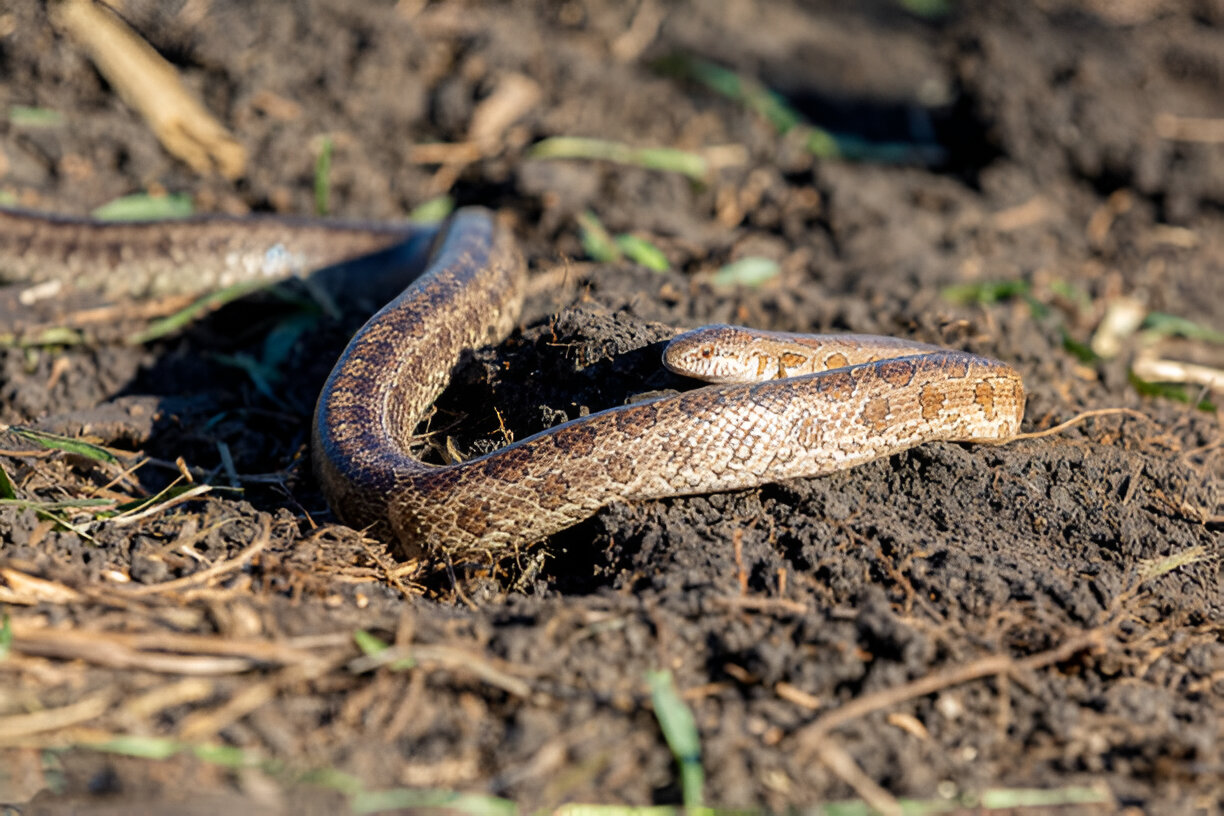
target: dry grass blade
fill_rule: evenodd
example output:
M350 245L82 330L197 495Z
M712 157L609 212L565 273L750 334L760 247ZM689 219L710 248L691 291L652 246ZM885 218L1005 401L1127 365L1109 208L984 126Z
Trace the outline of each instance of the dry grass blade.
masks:
M1155 130L1160 137L1168 140L1207 143L1224 143L1224 118L1215 118L1180 116L1168 113L1157 114L1154 122Z
M164 493L154 497L145 508L134 512L123 513L110 520L110 524L117 526L125 526L137 523L167 510L179 504L196 499L212 491L211 485L197 485L187 490L163 501L157 501Z
M13 652L29 655L70 660L81 660L97 665L123 669L136 669L162 673L188 675L219 675L240 673L253 667L255 663L247 658L173 654L145 651L133 645L122 636L106 632L90 631L26 630L14 622Z
M237 639L221 636L194 635L172 632L127 633L82 629L55 629L15 618L12 622L12 652L19 654L73 660L81 660L97 665L128 669L138 669L163 673L204 676L234 674L269 665L295 665L315 663L321 659L318 653L303 646L267 640ZM337 636L318 643L319 648L331 649L338 646L349 656L351 639Z
M1185 384L1200 386L1216 391L1224 391L1224 371L1218 368L1176 360L1159 358L1150 354L1141 354L1133 363L1132 370L1134 375L1147 382L1159 382Z
M266 548L270 541L270 527L266 518L261 521L261 529L252 542L233 558L219 562L199 572L161 583L121 589L125 595L138 597L158 593L178 590L203 584L219 576L240 568L250 561L257 553Z
M103 715L112 706L112 692L101 692L66 706L0 718L0 744L7 743L38 734L78 725Z
M128 699L122 703L121 711L123 716L135 720L147 720L172 707L198 702L215 694L217 682L211 679L196 677L187 677L174 680Z
M483 682L520 698L529 698L532 687L526 682L477 652L454 647L431 645L389 647L374 654L362 656L349 662L346 668L355 673L365 672L379 667L406 660L421 664L430 664L454 672L473 676Z
M1211 553L1206 546L1199 545L1158 558L1144 559L1137 563L1139 580L1142 584L1153 580L1180 568L1204 561L1211 557Z
M60 583L35 577L11 568L2 568L0 572L0 578L4 585L0 585L0 602L18 605L32 605L40 603L71 603L81 599L80 593Z
M179 739L190 742L207 740L276 697L277 693L285 687L316 679L343 664L345 657L327 659L315 658L308 662L287 667L271 678L246 685L225 703L216 708L191 714L182 720L178 735Z
M542 92L538 83L523 74L509 73L499 78L497 86L491 94L480 102L472 114L467 135L469 141L480 145L487 151L500 142L508 128L537 105L540 100Z
M143 116L165 148L201 174L217 171L231 180L240 177L245 170L246 150L183 86L174 68L112 13L88 0L67 0L61 4L54 4L55 19L89 54L100 71L125 101Z

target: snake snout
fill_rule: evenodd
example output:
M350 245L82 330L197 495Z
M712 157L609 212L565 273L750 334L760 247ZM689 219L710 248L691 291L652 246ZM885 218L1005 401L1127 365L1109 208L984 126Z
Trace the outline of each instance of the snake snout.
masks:
M751 333L737 327L722 325L710 325L679 334L669 342L663 353L663 363L671 372L717 384L731 384L758 382L762 377L754 373L758 367L756 356L745 353L750 349Z

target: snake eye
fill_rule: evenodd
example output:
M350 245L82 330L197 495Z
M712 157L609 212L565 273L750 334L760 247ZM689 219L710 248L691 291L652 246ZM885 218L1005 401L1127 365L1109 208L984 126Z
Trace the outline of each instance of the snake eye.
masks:
M703 347L701 350L701 356L706 359L708 359L713 356L713 349L710 347Z

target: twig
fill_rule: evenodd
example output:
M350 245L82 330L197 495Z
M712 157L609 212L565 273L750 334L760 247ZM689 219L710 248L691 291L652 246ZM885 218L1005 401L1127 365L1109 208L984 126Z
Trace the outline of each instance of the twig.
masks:
M642 0L628 28L612 41L609 50L618 61L628 63L638 58L655 39L665 16L665 9L655 0Z
M394 586L401 594L406 601L413 596L400 579L399 573L392 567L386 564L379 554L370 546L369 539L364 535L359 535L358 542L371 560L375 563L387 582Z
M859 697L821 716L795 733L793 738L798 747L801 762L815 753L822 739L834 730L852 721L877 711L954 686L993 675L1031 671L1067 659L1081 651L1099 648L1104 640L1109 627L1099 627L1085 632L1052 649L1018 660L1006 654L990 655L962 665L936 672L910 682Z
M270 527L266 518L261 521L261 528L253 541L236 556L231 559L220 561L205 569L190 575L157 584L138 586L129 588L125 587L119 590L127 596L142 596L162 592L172 591L204 583L218 576L240 568L270 543ZM194 488L183 495L184 497L193 492Z
M57 730L91 720L102 715L111 707L113 692L105 691L68 705L56 708L0 718L0 743L8 742L44 732Z
M1215 118L1180 116L1168 113L1161 113L1155 117L1154 125L1157 135L1167 140L1212 143L1224 142L1224 118Z
M472 601L467 596L463 591L457 578L454 568L453 562L449 553L444 553L447 571L455 596L473 611L479 611L479 607Z
M343 664L344 657L334 657L330 659L314 659L307 663L287 667L270 679L250 683L223 704L210 710L195 712L182 720L178 735L181 740L192 742L205 741L215 736L218 732L243 718L275 697L279 689L302 682L316 679Z
M872 808L884 816L901 816L903 809L897 799L868 776L845 749L834 738L827 737L815 745L816 757L831 771L845 782Z
M751 596L718 596L712 599L714 603L725 607L747 609L758 611L802 615L810 611L809 606L804 603L783 598L775 598Z
M11 568L0 568L0 578L6 586L0 585L0 603L31 605L39 603L71 603L81 599L81 594L64 584L36 577Z
M144 651L115 633L95 631L22 630L14 621L14 636L12 651L23 654L71 660L82 660L97 665L120 669L136 669L162 673L188 675L216 675L240 673L251 669L255 662L246 657L220 657L216 656L172 654Z
M246 150L204 107L182 84L173 66L168 62L110 11L100 8L90 0L69 0L54 6L56 21L87 51L97 67L124 100L143 116L165 148L201 174L215 170L231 180L240 177L245 172Z
M1125 415L1143 419L1151 422L1155 422L1149 416L1133 409L1119 408L1110 408L1082 412L1074 417L1050 428L1041 431L1018 434L1005 442L998 444L1004 444L1019 440L1040 438L1058 433L1089 418L1110 415Z
M261 664L299 664L318 660L318 655L308 649L335 648L351 649L351 633L337 633L285 641L245 639L171 632L127 633L85 629L59 629L30 625L22 619L14 619L11 624L13 636L12 650L16 653L56 658L84 660L95 664L120 668L139 668L159 672L204 675L237 673Z

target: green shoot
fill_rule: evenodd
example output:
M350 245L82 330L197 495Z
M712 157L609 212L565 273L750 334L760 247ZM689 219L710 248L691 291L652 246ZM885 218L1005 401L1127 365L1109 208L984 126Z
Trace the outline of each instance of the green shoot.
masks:
M720 268L712 277L712 283L718 288L730 288L738 286L748 288L755 288L777 277L781 272L779 264L771 259L757 256L749 256L730 263Z
M695 153L672 148L636 148L623 143L600 139L577 137L551 137L538 142L529 153L532 158L601 160L648 169L680 173L697 182L704 182L708 173L708 164L703 157Z
M455 201L450 195L440 195L418 204L409 215L410 220L419 223L437 223L449 216L455 210Z
M314 190L315 210L317 215L324 216L330 212L330 177L333 149L333 141L331 137L326 135L321 138L320 150L315 162L314 173Z
M194 208L191 198L183 194L161 195L135 194L115 199L93 210L92 214L95 218L112 221L141 221L183 218L192 215Z
M676 688L671 673L666 671L653 671L646 673L656 716L665 739L680 768L682 796L684 806L689 809L702 807L704 780L704 774L700 760L700 740L692 713L682 700Z

